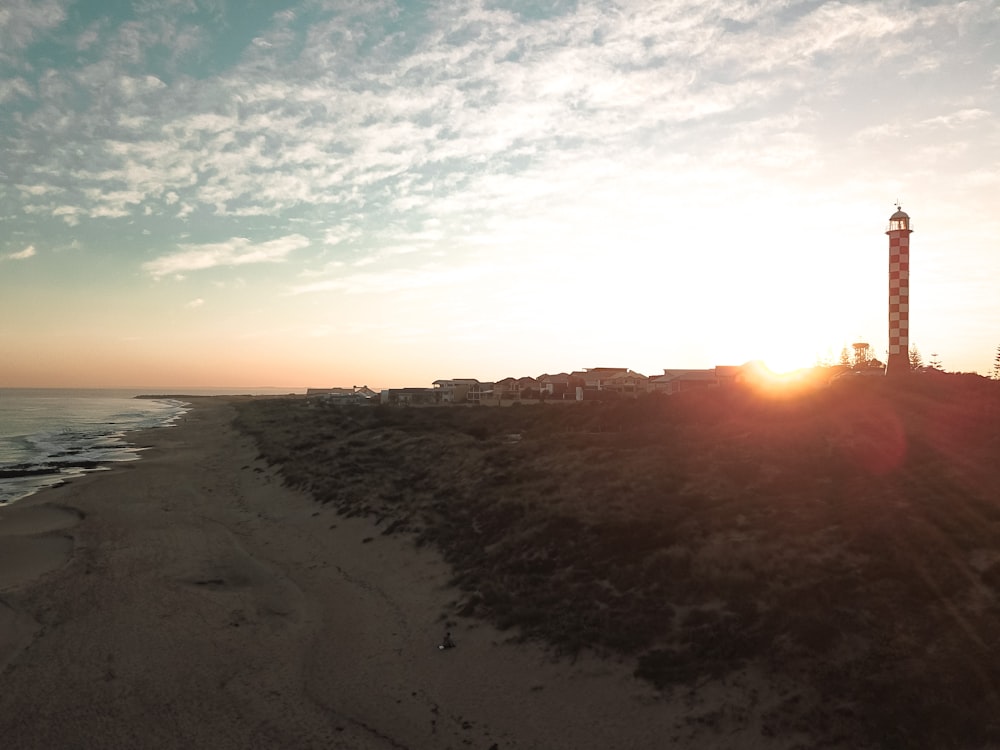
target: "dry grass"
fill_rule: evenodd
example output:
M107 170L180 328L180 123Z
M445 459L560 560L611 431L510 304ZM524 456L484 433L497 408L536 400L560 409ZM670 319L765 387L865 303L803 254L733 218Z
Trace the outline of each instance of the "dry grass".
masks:
M635 657L636 674L663 688L726 675L749 661L804 684L809 703L788 708L813 728L848 727L860 739L880 747L978 747L1000 741L1000 385L969 376L927 376L898 385L868 377L786 400L768 400L738 389L632 401L509 409L458 408L330 407L301 399L253 400L240 405L240 427L257 438L263 457L281 466L286 480L347 515L372 515L387 532L411 532L420 544L435 544L453 567L462 615L485 617L518 637L541 639L563 654L591 648ZM775 714L774 727L791 720Z

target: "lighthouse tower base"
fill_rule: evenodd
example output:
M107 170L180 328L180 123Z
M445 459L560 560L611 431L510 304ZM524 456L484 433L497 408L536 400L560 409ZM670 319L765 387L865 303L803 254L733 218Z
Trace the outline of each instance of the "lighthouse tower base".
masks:
M897 353L895 354L889 354L886 366L886 375L894 377L904 376L910 374L910 366L908 353Z

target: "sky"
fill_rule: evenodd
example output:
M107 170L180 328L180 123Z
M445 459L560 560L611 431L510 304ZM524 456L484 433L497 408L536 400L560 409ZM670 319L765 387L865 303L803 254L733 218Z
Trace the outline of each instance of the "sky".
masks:
M990 373L1000 340L1000 4L996 0L833 2L810 0L463 0L459 2L184 0L5 0L0 7L0 387L241 386L426 386L438 378L498 379L607 366L645 373L761 360L777 371L838 360L843 346L867 340L882 360L887 349L888 221L897 201L912 218L910 342L947 370Z

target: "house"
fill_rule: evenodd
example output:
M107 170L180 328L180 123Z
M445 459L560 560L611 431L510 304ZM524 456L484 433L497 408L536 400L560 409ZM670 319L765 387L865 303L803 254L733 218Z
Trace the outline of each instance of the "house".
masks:
M339 403L365 403L379 396L376 392L365 385L360 387L356 386L349 388L344 387L324 388L308 388L306 392L306 396L312 398L317 398L327 401Z
M470 389L466 397L467 401L477 404L488 400L494 398L494 389L495 385L493 382L483 381L484 382L477 381Z
M337 398L338 397L351 396L355 393L353 389L345 388L307 388L306 395L308 397L320 396Z
M538 379L528 376L516 379L515 383L519 397L523 397L527 395L533 398L537 398L540 391L540 385Z
M477 403L493 397L494 382L482 382L471 378L466 379L460 378L458 379L439 379L432 383L441 403Z
M507 377L500 380L495 381L493 391L493 399L500 400L509 399L507 400L517 399L521 396L517 384L517 379L511 377Z
M614 391L623 394L632 395L647 392L648 379L645 375L629 370L625 370L609 374L601 379L600 390L607 391Z
M714 387L726 387L743 382L761 367L761 363L749 362L738 366L720 365L710 369L679 369L665 370L663 375L650 377L647 386L649 391L670 394L696 389Z
M440 403L441 390L433 388L407 387L394 389L385 389L380 392L380 403L396 405L426 405Z
M753 364L749 363L739 366L716 366L715 370L719 386L726 386L735 384L743 381L747 368Z
M719 386L718 376L715 367L711 369L686 369L664 370L664 374L659 376L651 376L648 380L647 387L650 392L664 393L670 395L684 391Z
M567 393L571 391L570 382L570 375L567 373L559 373L554 375L544 374L538 377L539 389L542 393L549 396L562 397Z
M583 370L573 371L569 375L572 382L579 387L583 387L586 390L599 390L601 376L619 372L625 368L586 368Z
M440 379L433 381L432 385L439 395L438 400L442 403L461 403L466 401L466 397L474 385L479 385L478 379L460 379Z
M584 391L591 390L610 390L620 392L636 393L644 390L648 379L643 375L634 372L627 368L609 367L600 367L598 368L587 368L581 371L575 371L569 375L571 386L574 380L582 384ZM632 390L624 390L629 387Z

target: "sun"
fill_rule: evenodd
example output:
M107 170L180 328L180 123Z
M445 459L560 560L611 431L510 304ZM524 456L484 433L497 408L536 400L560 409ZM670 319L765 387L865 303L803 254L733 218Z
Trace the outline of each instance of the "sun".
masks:
M775 376L789 375L805 369L811 368L815 364L813 356L812 361L807 357L784 353L770 354L761 359L766 368Z
M747 355L746 359L760 363L773 375L785 375L812 368L816 365L818 358L813 346L814 342L806 340L795 340L793 336L786 340L777 341L763 337L757 340L748 342L745 349Z
M783 400L792 399L829 384L829 379L822 371L814 368L799 368L781 373L775 372L762 362L753 363L746 373L744 382L759 394L768 398Z

